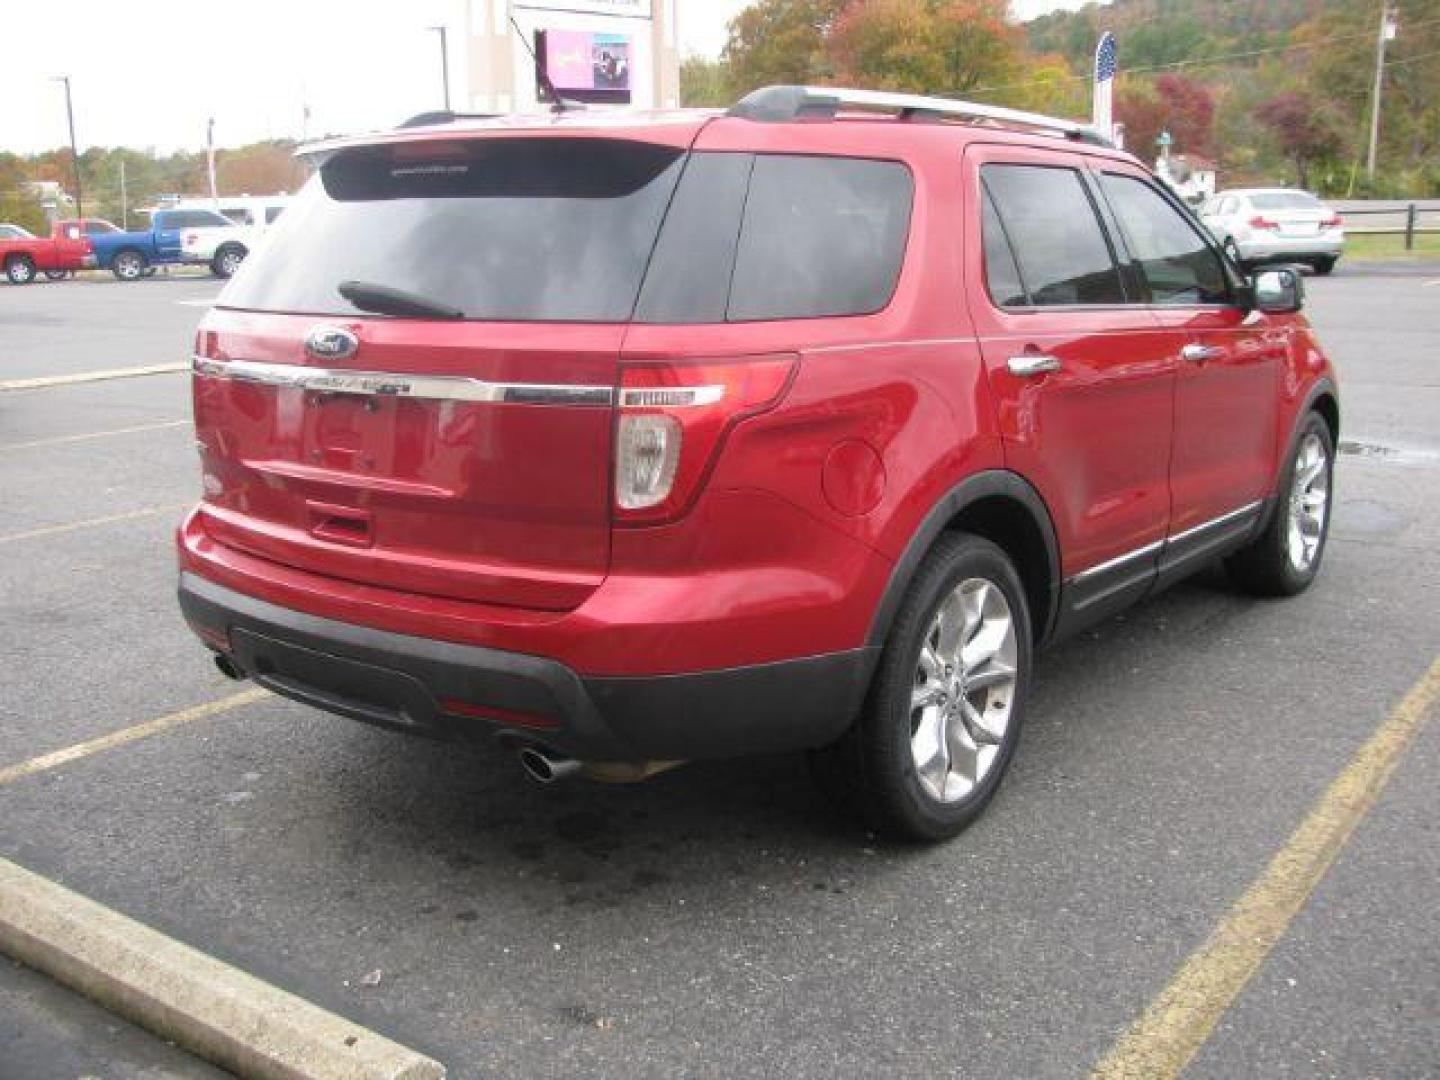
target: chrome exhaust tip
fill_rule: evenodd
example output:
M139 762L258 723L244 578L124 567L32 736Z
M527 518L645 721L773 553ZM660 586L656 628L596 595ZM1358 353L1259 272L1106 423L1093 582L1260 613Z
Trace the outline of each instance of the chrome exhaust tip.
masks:
M534 747L527 746L519 750L518 756L522 769L534 780L540 783L549 784L579 774L583 764L573 759L553 757Z

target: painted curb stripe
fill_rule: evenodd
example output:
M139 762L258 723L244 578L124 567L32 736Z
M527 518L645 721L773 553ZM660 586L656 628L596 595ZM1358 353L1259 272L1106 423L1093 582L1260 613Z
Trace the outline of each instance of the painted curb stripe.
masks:
M1440 696L1440 662L1439 658L1358 751L1270 863L1196 952L1191 954L1168 985L1093 1069L1092 1080L1161 1080L1178 1076L1205 1044L1220 1020L1267 958L1380 795L1400 759L1425 724Z
M187 506L150 507L97 518L39 528L0 536L0 544L4 544L43 537L62 534L89 528L129 521L166 513L181 513Z
M193 422L189 420L172 420L106 430L102 431L50 437L31 441L5 444L0 444L0 451L11 451L75 443L116 436L188 426Z
M183 362L87 372L53 376L0 381L0 391L12 391L40 389L151 375L183 372L189 370L190 362Z
M7 767L0 768L0 785L57 768L88 756L157 734L175 727L237 708L271 696L262 688L253 688L218 700L173 713L89 740Z
M438 1062L215 959L6 860L0 859L0 950L201 1057L241 1076L272 1080L443 1080L447 1071Z

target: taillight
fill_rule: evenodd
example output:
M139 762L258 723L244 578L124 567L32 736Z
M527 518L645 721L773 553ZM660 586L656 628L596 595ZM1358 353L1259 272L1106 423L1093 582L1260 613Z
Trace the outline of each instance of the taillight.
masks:
M1343 218L1338 214L1334 214L1322 220L1321 227L1325 229L1331 229L1340 228L1343 224Z
M1257 216L1250 219L1249 224L1251 228L1265 230L1274 230L1279 228L1278 223L1262 216Z
M617 524L650 524L682 514L697 491L727 433L740 420L771 408L781 399L795 369L797 358L792 355L773 355L724 361L672 363L640 363L622 367L616 445L615 498Z

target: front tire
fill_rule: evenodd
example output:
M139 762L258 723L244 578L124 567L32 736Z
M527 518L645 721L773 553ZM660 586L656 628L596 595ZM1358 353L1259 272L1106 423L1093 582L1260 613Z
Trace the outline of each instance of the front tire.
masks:
M146 274L148 266L146 258L140 251L127 250L117 253L112 264L112 272L117 279L124 281L136 281Z
M218 251L212 261L211 266L212 273L217 277L224 279L229 279L237 272L247 254L246 249L238 245L225 245Z
M921 564L892 627L860 718L838 744L812 754L812 769L825 793L861 815L870 826L893 836L932 841L953 837L979 816L994 795L1016 749L1028 690L1033 648L1026 594L1013 564L1000 548L979 536L957 533L943 536Z
M1287 462L1267 528L1250 545L1226 559L1227 572L1244 590L1260 596L1293 596L1307 589L1318 573L1328 535L1333 487L1334 440L1326 420L1316 412L1308 413Z
M23 285L32 283L35 279L36 273L35 263L28 255L11 255L5 262L5 274L10 283L16 285Z
M1251 268L1247 265L1242 257L1238 246L1233 238L1227 238L1223 244L1223 250L1232 263L1243 272L1249 273Z

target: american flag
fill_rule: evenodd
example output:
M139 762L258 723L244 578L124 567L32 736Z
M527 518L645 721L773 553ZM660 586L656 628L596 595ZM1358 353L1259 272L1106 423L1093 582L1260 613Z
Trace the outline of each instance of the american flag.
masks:
M1097 49L1095 63L1095 79L1097 83L1109 81L1114 78L1117 69L1118 57L1116 39L1112 33L1107 32L1103 36Z

